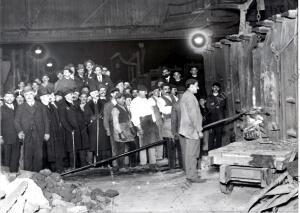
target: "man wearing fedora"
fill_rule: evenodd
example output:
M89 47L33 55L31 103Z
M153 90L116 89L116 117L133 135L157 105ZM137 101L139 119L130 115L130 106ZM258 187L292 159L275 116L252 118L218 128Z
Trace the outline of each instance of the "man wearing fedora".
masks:
M35 101L35 97L34 92L30 86L25 87L23 92L26 102L18 107L16 111L15 122L15 126L18 133L18 138L23 141L24 147L24 170L33 171L37 172L41 170L43 165L43 141L48 141L50 137L50 131L49 124L45 107L39 102Z
M212 94L208 96L206 104L208 112L209 112L208 117L208 122L211 123L220 120L224 118L225 108L225 99L226 97L222 94L220 92L221 86L219 82L214 82L212 86ZM210 150L218 148L222 146L222 126L221 125L214 127L210 132L208 145L208 149Z

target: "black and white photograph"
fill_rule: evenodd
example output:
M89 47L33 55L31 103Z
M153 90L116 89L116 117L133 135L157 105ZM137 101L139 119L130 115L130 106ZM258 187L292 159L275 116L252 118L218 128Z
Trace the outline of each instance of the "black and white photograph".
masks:
M0 0L0 213L298 213L298 192L299 108L300 76L298 42L298 0Z

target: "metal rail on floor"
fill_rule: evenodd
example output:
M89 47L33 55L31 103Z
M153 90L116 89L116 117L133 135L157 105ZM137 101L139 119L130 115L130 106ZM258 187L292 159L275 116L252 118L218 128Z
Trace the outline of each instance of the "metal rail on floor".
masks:
M118 155L100 161L94 162L96 163L91 164L78 168L62 173L61 176L63 176L75 173L94 167L98 165L102 165L110 162L114 160L118 159L122 157L128 156L132 154L140 151L145 150L152 147L164 144L167 141L165 140L160 140L162 141L155 142L151 144L143 146L137 149ZM246 112L247 111L243 112L234 116L217 121L203 126L203 130L205 131L217 125L219 125L226 122L231 122L242 116L246 113Z
M91 164L78 168L62 173L61 176L69 175L70 174L79 172L87 169L90 168L94 167L98 165L102 165L110 162L119 158L127 156L140 151L145 150L152 147L164 144L166 142L165 140L161 140L148 145L143 146L137 149L127 152L126 152L122 154L111 157L100 161L94 162L96 163Z

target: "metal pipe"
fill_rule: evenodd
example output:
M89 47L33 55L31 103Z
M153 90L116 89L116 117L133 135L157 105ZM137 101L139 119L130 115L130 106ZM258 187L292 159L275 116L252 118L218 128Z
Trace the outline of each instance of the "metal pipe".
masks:
M134 150L118 155L114 156L110 158L95 162L94 164L90 164L76 169L71 170L67 172L62 173L61 176L63 176L79 172L95 166L97 165L101 165L112 161L132 154L155 146L161 145L167 141L165 140L160 140L162 141L155 142L151 144L146 145ZM222 123L234 120L245 114L247 111L241 113L231 117L214 122L207 125L203 126L203 130L206 130L211 128Z
M91 164L75 169L71 170L67 172L62 173L61 176L64 176L70 174L79 172L89 168L94 167L94 165L101 165L110 162L119 158L124 157L137 152L150 148L154 146L157 146L162 144L166 142L165 140L160 140L162 141L155 142L151 144L146 145L134 150L127 152L124 153L119 155L114 156L110 158L99 161L98 160L95 164Z

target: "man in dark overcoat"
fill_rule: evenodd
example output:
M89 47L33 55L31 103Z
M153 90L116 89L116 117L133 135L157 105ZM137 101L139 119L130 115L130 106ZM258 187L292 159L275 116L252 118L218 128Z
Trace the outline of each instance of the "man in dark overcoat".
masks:
M77 156L79 156L80 165L86 165L86 151L89 147L89 143L87 139L86 128L85 129L86 124L83 115L80 110L78 106L74 104L73 99L73 90L66 91L64 96L65 100L65 104L61 105L60 115L62 124L65 130L65 148L67 153L69 157L70 166L74 168L78 166L77 161Z
M9 91L5 93L4 98L4 103L2 107L1 108L1 135L4 142L3 146L4 154L3 165L9 167L10 172L14 173L18 172L20 153L20 149L21 145L18 139L18 135L16 130L14 121L15 115L16 107L13 103L15 98L13 92Z
M64 134L58 111L58 108L54 102L55 98L50 94L49 94L47 90L43 89L39 89L39 96L42 104L44 104L46 108L48 121L49 121L50 129L50 138L46 143L47 157L47 161L49 164L51 170L54 171L58 172L62 172L64 167L63 165L64 151Z
M34 92L30 86L24 87L24 95L26 102L18 107L16 112L15 121L15 126L20 140L23 140L24 144L24 170L33 171L37 172L41 170L43 165L43 141L48 141L50 137L50 131L49 124L47 116L46 108L39 102L35 101L35 97Z
M91 159L97 159L97 161L111 157L111 147L109 138L106 133L103 122L103 115L104 103L100 100L99 95L99 91L95 88L91 90L90 94L92 98L85 106L84 112L85 116L85 120L89 123L89 129L88 127L90 146L89 150L93 153L93 158Z

